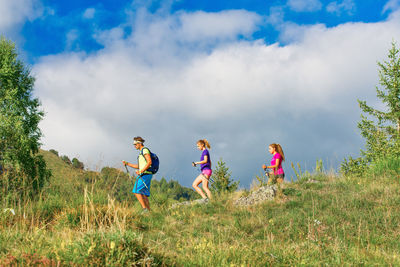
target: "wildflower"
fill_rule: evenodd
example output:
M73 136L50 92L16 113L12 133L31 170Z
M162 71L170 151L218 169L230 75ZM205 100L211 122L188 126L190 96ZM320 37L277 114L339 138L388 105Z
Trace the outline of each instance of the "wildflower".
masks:
M315 225L320 225L321 223L319 220L315 219L314 222Z
M8 211L12 213L14 216L15 214L15 213L14 209L10 208L5 208L3 212L6 213Z

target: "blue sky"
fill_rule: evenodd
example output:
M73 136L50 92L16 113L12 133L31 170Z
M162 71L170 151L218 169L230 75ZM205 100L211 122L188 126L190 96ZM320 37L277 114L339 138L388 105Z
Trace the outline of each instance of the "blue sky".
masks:
M204 11L205 12L221 12L225 10L245 10L254 12L263 17L264 22L257 25L257 29L248 36L238 36L238 38L255 39L262 39L269 44L279 42L279 23L284 21L302 25L310 25L321 23L330 28L348 22L376 22L386 19L390 12L384 9L386 1L373 0L355 1L351 0L345 1L294 0L290 1L132 1L42 1L41 4L44 9L40 17L24 24L21 33L30 42L24 42L23 49L28 52L29 58L32 63L38 57L49 54L61 53L66 50L92 52L105 48L92 37L96 31L109 29L125 23L128 16L135 16L135 12L143 8L152 13L171 13ZM268 16L282 16L277 23L268 22ZM129 35L129 26L125 29ZM72 44L71 38L76 38ZM126 13L128 9L130 14Z
M289 163L298 163L311 172L317 159L322 159L327 169L336 170L344 157L358 155L363 143L356 126L360 116L357 99L362 99L377 107L381 107L375 96L375 87L378 83L376 62L384 60L392 41L400 41L400 0L362 0L200 1L65 1L16 0L12 1L0 1L0 32L9 39L15 41L23 59L29 64L36 79L35 94L41 101L46 115L40 126L43 132L43 148L56 150L71 157L77 157L93 169L109 166L121 168L121 160L135 161L137 153L131 145L133 136L141 135L149 146L161 159L160 176L176 180L189 187L197 172L189 164L200 157L195 144L198 139L207 138L212 145L211 154L214 164L222 157L232 172L232 177L241 181L241 187L249 187L256 174L261 174L261 165L272 158L267 153L268 143L281 143L287 159L284 167L289 177L294 175Z

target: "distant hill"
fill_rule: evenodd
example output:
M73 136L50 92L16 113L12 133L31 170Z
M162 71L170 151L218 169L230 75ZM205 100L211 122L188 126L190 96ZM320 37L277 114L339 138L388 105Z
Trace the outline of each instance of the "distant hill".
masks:
M40 153L44 158L48 167L52 172L52 176L45 189L48 194L58 195L62 198L66 196L70 197L84 194L85 188L91 192L95 192L102 196L98 200L106 201L109 195L121 202L128 201L135 201L131 192L135 181L126 173L118 169L109 167L104 167L99 171L82 170L74 167L65 161L59 156L49 151L44 150L40 150ZM160 180L153 179L151 185L151 191L153 195L153 200L163 202L170 200L190 200L196 198L196 193L192 189L181 186L178 182L173 180L168 181L163 176Z

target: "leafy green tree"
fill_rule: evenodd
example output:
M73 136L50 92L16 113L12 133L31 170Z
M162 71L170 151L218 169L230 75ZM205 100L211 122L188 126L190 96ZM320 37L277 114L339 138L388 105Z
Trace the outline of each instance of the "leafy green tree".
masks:
M379 83L381 87L376 87L377 96L386 107L386 111L379 110L367 105L366 101L358 101L360 106L361 110L374 118L374 120L370 120L366 117L362 115L362 119L358 126L361 131L361 135L366 139L366 150L361 151L368 161L370 161L390 155L395 155L400 156L400 51L396 48L396 44L392 42L392 47L389 51L388 60L378 64L379 68Z
M73 158L72 161L72 166L77 169L83 170L84 168L84 164L77 159L78 158Z
M382 63L378 62L379 72L379 86L376 87L377 96L385 106L385 110L379 110L367 105L366 101L362 101L358 100L361 110L373 119L366 118L368 117L361 114L361 120L358 124L358 128L361 130L361 134L366 140L365 150L361 150L362 157L358 159L354 159L344 160L341 167L341 171L345 174L349 174L353 173L361 176L365 172L372 162L388 158L400 158L400 52L395 43L392 43L392 47L389 51L388 60Z
M2 189L2 198L9 194L27 196L32 196L40 190L51 175L42 156L38 154L40 146L39 142L42 135L38 125L44 114L40 109L40 101L32 96L35 78L30 75L30 71L19 58L14 44L3 37L0 37L0 164L4 170L0 178L0 186Z
M217 163L217 167L216 168L213 172L212 178L214 181L211 187L213 191L220 192L231 192L235 191L238 187L239 183L238 181L234 182L231 178L231 173L229 172L229 168L226 165L226 164L221 157L220 159Z

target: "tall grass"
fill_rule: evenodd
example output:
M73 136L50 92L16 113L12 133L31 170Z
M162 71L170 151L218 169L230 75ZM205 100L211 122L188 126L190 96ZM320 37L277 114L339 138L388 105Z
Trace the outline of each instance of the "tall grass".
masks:
M368 171L367 173L374 176L381 176L386 174L391 175L395 175L400 176L400 157L390 156L392 157L385 158L378 160L377 160L370 166Z
M143 215L136 201L118 201L112 193L108 194L96 188L97 182L77 188L76 192L67 188L65 192L71 192L71 196L57 195L54 187L38 201L22 203L13 207L15 213L0 211L0 265L101 266L257 266L341 266L345 265L378 266L400 266L398 238L400 234L398 223L400 219L400 183L396 175L359 178L344 178L320 170L302 177L296 182L282 185L279 196L274 200L259 205L242 208L234 205L234 200L240 197L242 193L216 195L214 200L206 205L181 206L170 210L171 201L154 195L151 213ZM70 177L65 177L64 181L79 184Z

